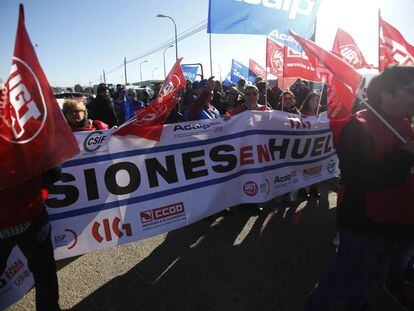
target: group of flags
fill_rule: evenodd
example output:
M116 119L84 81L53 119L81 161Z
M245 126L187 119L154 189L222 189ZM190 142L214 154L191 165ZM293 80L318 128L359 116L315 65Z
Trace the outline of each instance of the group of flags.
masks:
M337 140L341 127L351 116L352 106L363 78L356 69L373 67L367 63L352 37L339 28L332 50L328 52L310 40L312 35L309 31L315 23L319 0L305 1L281 1L277 2L237 0L210 0L208 33L246 33L267 35L266 54L266 70L253 60L249 61L248 67L233 59L232 71L226 79L235 82L242 77L253 82L255 77L266 78L268 73L281 77L299 77L312 81L322 82L328 87L328 113L335 140ZM63 117L46 77L38 61L25 27L23 5L21 5L11 73L6 84L8 91L6 101L3 94L0 104L0 152L2 156L0 163L0 190L29 179L79 153L78 145ZM179 58L168 75L157 97L146 107L135 112L135 117L117 130L113 135L135 135L153 140L160 140L163 125L179 99L175 96L185 85L185 78ZM380 18L379 41L379 71L394 63L407 65L414 63L414 46L410 45L397 29ZM268 13L272 16L272 26L267 18L262 18ZM287 26L298 33L285 31ZM275 14L281 18L274 18Z

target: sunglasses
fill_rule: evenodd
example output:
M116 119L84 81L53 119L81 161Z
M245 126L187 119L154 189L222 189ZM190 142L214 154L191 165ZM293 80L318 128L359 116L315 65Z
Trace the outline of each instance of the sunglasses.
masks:
M246 95L244 96L256 96L259 94L255 92L248 92L244 94Z

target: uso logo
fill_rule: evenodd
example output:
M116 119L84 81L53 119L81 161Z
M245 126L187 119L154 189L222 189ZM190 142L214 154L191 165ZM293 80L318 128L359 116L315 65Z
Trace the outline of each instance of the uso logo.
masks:
M255 196L258 192L258 185L253 181L248 181L244 184L243 189L244 193L249 196Z
M8 81L7 80L6 86L9 91L9 99L6 105L0 106L0 123L3 123L10 129L6 134L0 134L2 138L10 142L18 144L24 144L29 142L35 138L41 131L44 127L47 116L47 110L42 89L38 79L27 63L13 56L13 63Z

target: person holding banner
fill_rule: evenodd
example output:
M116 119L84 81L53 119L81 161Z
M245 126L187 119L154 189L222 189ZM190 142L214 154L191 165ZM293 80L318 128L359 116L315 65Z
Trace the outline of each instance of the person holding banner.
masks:
M398 244L414 245L406 241L413 241L414 233L414 176L412 169L414 162L414 135L406 119L414 115L414 67L402 66L394 66L386 69L380 74L372 79L367 89L369 103L368 110L361 110L349 120L342 131L337 151L341 173L340 190L338 196L337 223L340 240L337 256L327 275L316 286L308 299L306 311L324 311L340 304L346 304L350 310L368 310L370 297L369 293L375 278L384 273L389 264L389 260ZM396 295L401 288L403 281L400 277L399 281L384 288L397 300L402 297ZM410 248L406 260L400 261L399 271L405 271L413 252ZM400 300L399 305L412 311L414 306ZM389 281L394 278L388 275Z
M56 264L53 253L53 249L51 241L51 226L49 222L47 213L44 207L44 190L45 184L50 184L56 181L60 178L60 167L48 171L40 175L21 183L7 188L0 191L2 202L0 206L0 275L2 275L7 266L7 260L14 247L18 246L26 257L28 262L28 267L33 274L36 291L36 310L52 311L60 310L59 303L59 298L58 281L56 271ZM0 106L7 102L7 96L5 88L0 88Z
M244 99L240 99L242 94L241 94L235 86L231 86L227 93L227 99L224 104L225 108L226 108L226 112L239 106L244 102Z
M300 114L300 111L296 108L295 103L295 97L293 93L289 90L286 90L282 92L281 101L281 103L278 110L280 110L284 112L296 114Z
M186 120L191 121L195 120L212 119L220 118L221 116L219 112L215 107L210 104L212 98L214 86L214 77L211 77L207 80L203 80L199 82L199 92L195 100L194 104L190 105L187 111L185 111L184 116Z
M88 113L85 105L81 101L75 100L65 100L63 104L62 111L67 121L73 132L81 131L85 131L104 130L108 129L108 125L98 120L90 120L88 117Z
M268 106L264 105L260 105L258 104L259 96L259 91L257 87L253 85L249 85L245 87L244 99L244 103L233 109L229 110L226 114L226 116L232 116L240 113L247 110L260 110L262 111L267 110L271 110Z
M319 113L319 108L320 96L319 94L315 92L310 92L306 97L302 105L299 110L300 110L301 115L306 116L317 116Z

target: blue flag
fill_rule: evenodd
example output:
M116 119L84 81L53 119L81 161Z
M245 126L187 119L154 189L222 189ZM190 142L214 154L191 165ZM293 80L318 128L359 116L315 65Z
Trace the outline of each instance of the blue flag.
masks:
M129 120L135 116L135 114L130 97L129 97L127 92L125 92L124 109L124 122L128 121Z
M248 67L237 61L233 59L232 62L230 81L236 84L240 79L242 79L246 80L246 84L254 84L256 76L254 75Z
M309 39L313 36L318 8L321 0L209 0L208 33L229 34L245 34L266 35L271 37L282 44L287 45L298 50L301 49L299 44L289 35L288 29L303 37Z
M181 67L183 71L184 77L187 80L191 80L189 81L194 82L195 81L198 70L198 66L184 65L181 66Z

